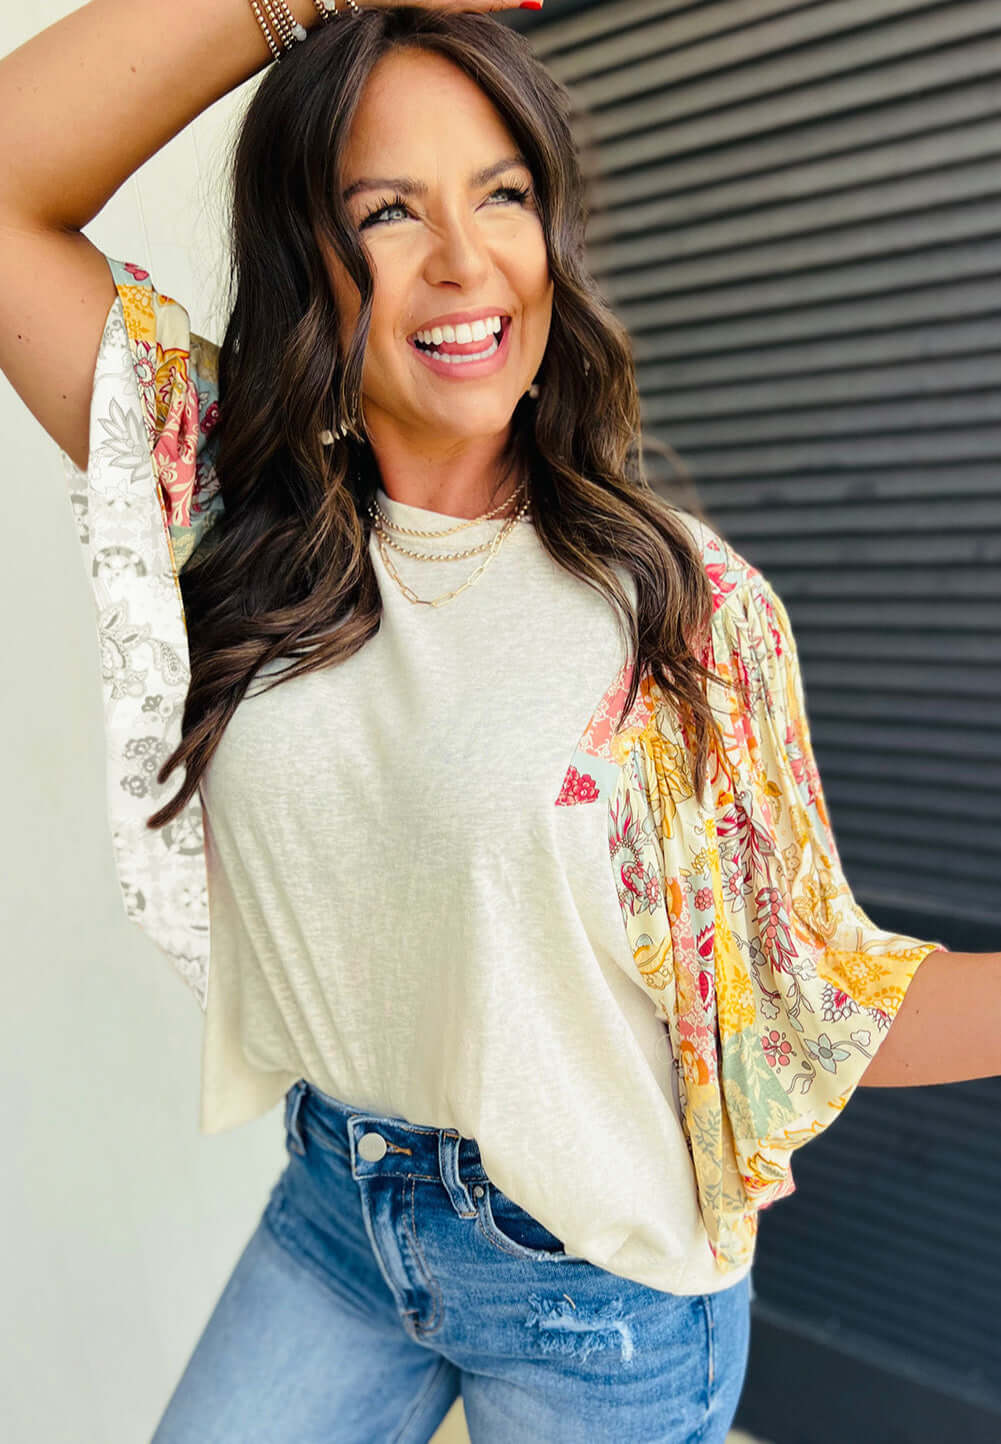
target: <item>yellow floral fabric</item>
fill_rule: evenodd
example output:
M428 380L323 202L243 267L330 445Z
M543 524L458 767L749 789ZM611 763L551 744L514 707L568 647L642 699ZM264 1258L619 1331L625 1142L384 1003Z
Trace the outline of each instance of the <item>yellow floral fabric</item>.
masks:
M922 959L943 944L883 932L858 906L844 877L811 745L798 654L785 606L766 579L709 527L685 515L714 588L712 635L701 660L721 677L707 691L725 743L714 747L705 807L695 799L688 763L688 738L664 692L647 676L632 712L617 732L604 721L615 711L608 698L574 758L573 789L586 799L596 776L607 780L610 849L635 967L670 1032L678 1073L683 1123L711 1248L722 1272L737 1268L752 1257L759 1210L794 1191L790 1155L834 1121L852 1094L887 1030Z

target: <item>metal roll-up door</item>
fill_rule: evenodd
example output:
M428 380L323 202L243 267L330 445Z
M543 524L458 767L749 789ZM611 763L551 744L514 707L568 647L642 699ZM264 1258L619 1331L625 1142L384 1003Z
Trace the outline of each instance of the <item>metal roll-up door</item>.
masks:
M882 926L941 940L955 951L998 950L1001 929L1001 0L925 4L912 0L726 0L696 4L673 0L547 0L542 14L507 14L581 107L577 130L592 182L588 259L606 297L632 334L646 430L678 451L709 519L770 579L786 602L801 653L813 738L846 873L858 900ZM1001 1332L988 1301L1001 1293L1001 1153L996 1126L1001 1091L996 1079L935 1089L859 1090L837 1125L793 1160L798 1194L763 1214L756 1277L756 1343L740 1418L778 1443L835 1440L1001 1439ZM851 1193L850 1217L830 1201ZM884 1424L888 1397L898 1423Z

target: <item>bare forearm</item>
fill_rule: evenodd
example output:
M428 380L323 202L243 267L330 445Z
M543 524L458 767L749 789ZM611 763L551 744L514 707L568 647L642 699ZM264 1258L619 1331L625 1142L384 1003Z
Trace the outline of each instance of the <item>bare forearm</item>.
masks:
M935 951L923 959L908 988L902 1004L876 1056L861 1080L861 1085L901 1087L934 1084L1001 1075L1001 953L968 953Z
M0 63L0 221L75 230L86 225L130 175L207 107L260 70L272 55L248 0L93 0L28 40ZM290 8L307 29L320 22L312 0L289 0Z

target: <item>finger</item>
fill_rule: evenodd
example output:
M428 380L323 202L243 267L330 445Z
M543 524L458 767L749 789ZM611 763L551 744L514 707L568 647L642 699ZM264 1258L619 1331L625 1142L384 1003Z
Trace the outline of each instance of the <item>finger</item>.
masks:
M418 0L424 8L445 10L453 12L464 12L490 13L522 8L538 10L542 9L543 0Z

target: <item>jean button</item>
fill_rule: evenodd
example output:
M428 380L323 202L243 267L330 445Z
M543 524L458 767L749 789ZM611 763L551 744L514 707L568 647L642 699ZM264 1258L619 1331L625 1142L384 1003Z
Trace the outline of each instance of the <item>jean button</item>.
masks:
M387 1144L384 1138L376 1132L366 1132L358 1142L357 1151L360 1157L366 1161L379 1161L387 1152Z

